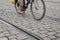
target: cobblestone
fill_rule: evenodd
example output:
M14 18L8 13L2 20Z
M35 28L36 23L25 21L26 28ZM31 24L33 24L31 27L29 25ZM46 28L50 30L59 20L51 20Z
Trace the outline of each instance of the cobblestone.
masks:
M9 40L31 40L31 37L28 36L27 34L24 33L19 31L20 31L13 27L12 31L10 27L12 27L12 26L10 26L8 24L3 23L0 27L1 29L1 26L3 27L7 27L8 26L10 29L8 30L6 28L2 28L3 29L5 30L4 32L0 33L0 38L1 38L1 40L6 40L9 39ZM3 37L6 37L6 38L3 38ZM34 37L33 40L34 40ZM7 25L5 26L5 25ZM2 25L3 25L3 26ZM7 37L8 37L8 38ZM2 38L3 38L3 39ZM7 38L7 39L6 38Z
M6 36L2 33L0 33L0 37Z
M56 32L48 32L47 35L52 35L56 34Z
M59 38L55 40L60 40L60 38Z
M13 38L10 40L17 40L19 39Z
M10 39L13 40L17 40L15 37L14 39Z
M49 38L45 37L42 39L47 40L52 40Z
M0 38L0 40L9 40L6 38Z
M60 33L58 33L54 36L60 37Z
M17 36L15 35L11 35L10 34L9 39L17 38ZM19 36L20 36L20 35L19 34Z
M48 37L48 38L53 39L57 38L56 37L52 35L51 35L49 36Z
M49 36L45 34L41 34L40 37L45 38L43 37Z

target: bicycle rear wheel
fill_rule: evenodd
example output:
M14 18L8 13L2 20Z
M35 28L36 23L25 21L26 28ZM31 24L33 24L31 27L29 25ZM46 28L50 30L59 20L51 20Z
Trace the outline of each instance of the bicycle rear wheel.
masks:
M42 0L32 0L30 10L31 8L31 12L34 19L39 20L43 19L43 18L45 15L45 10L46 10L44 1Z

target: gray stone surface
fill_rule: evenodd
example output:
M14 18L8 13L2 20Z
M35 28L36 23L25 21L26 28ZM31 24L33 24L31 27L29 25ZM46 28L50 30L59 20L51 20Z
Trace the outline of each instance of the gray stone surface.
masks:
M6 38L0 38L0 40L9 40Z
M0 24L0 28L3 30L3 32L2 31L0 31L0 40L36 40L30 36L26 34L23 32L17 29L14 27L5 23L3 23L0 21L1 24ZM4 31L5 30L5 31Z
M59 22L60 16L60 10L59 12L60 8L60 5L59 0L55 1L55 0L52 2L53 1L48 2L50 1L45 1L46 5L46 10L47 8L46 15L48 16L43 17L45 18L40 21L37 21L32 18L30 10L28 10L28 11L25 15L25 17L23 17L19 14L17 13L14 7L15 6L11 4L10 0L7 0L3 1L5 0L0 0L0 5L1 3L0 8L0 18L1 18L19 27L29 31L35 34L36 34L45 40L60 40L60 35L59 37L60 33L60 20ZM6 39L13 40L33 40L31 37L26 34L22 33L18 30L15 28L11 26L6 24L6 23L0 21L0 38L3 40L8 40ZM57 22L55 18L59 19L57 20Z

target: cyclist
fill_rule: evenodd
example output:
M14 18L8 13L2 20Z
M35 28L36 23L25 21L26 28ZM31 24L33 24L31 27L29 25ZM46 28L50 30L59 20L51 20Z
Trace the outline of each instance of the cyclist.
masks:
M23 3L24 0L18 0L19 4L20 4L19 8L21 13L23 13L23 9L24 11L23 6L24 6ZM28 1L25 7L28 7L28 5L30 2L30 0L26 0Z
M30 0L27 0L27 4L25 6L23 3L25 0L11 0L11 1L14 5L16 1L17 2L18 1L19 9L20 9L20 13L24 13L22 12L27 8L29 3L30 3ZM23 9L23 7L24 7L24 8Z

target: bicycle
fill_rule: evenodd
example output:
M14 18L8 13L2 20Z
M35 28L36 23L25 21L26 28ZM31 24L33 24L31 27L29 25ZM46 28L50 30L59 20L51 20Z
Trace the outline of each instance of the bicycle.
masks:
M39 20L43 19L45 15L45 12L46 12L46 7L45 7L45 3L44 0L30 0L28 5L27 5L28 2L28 0L23 0L23 8L24 10L23 9L24 13L24 14L30 3L30 10L31 10L31 12L34 19ZM18 3L18 0L16 0L16 3L15 3L15 9L16 9L17 13L20 13L20 10L19 10L19 3ZM27 5L27 6L26 5ZM41 9L41 10L40 10ZM39 12L39 13L38 13Z

